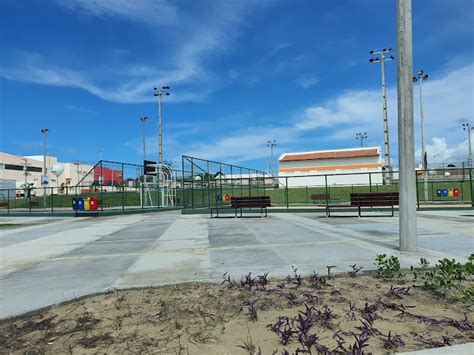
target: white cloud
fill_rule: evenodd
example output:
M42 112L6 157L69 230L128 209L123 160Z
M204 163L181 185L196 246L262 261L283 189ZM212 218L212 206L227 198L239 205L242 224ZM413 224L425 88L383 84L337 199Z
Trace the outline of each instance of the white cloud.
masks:
M213 143L208 142L192 146L192 155L212 159L239 162L268 157L268 149L265 144L267 139L276 139L280 153L289 148L305 146L304 150L325 149L329 141L338 143L341 148L356 146L360 143L355 138L355 132L366 131L369 137L366 144L383 147L383 127L380 89L371 90L348 90L330 100L301 109L290 121L285 120L278 126L254 126L238 131L229 136L218 139ZM473 113L472 98L473 90L472 75L473 65L471 64L443 75L439 74L438 79L432 79L424 84L425 131L427 140L432 142L426 146L431 162L435 153L437 162L448 160L464 161L467 154L467 140L458 138L464 137L460 121L472 121ZM390 136L391 158L393 162L398 161L396 87L391 87L387 90ZM420 143L418 105L417 91L415 89L415 137L417 149L416 156L418 161ZM317 139L310 140L313 134ZM312 145L306 143L311 141Z
M316 75L314 74L301 74L295 79L295 83L299 86L305 89L309 88L315 85L318 81L318 79Z
M468 140L461 141L459 144L454 143L450 148L445 137L434 137L431 139L431 143L426 145L426 150L428 153L428 164L452 162L466 162L468 154ZM415 154L416 161L421 164L421 149L418 149Z
M168 1L162 0L57 0L58 4L71 11L80 11L90 15L99 17L106 16L123 18L132 21L153 24L167 25L176 23L178 19L176 6L171 5Z

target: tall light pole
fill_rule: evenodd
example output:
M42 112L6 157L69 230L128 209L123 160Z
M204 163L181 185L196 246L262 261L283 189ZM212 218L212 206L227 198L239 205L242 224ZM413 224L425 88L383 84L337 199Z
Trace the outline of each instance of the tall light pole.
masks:
M154 96L158 98L158 118L159 150L159 163L162 164L164 163L163 154L162 133L162 97L164 96L168 96L171 94L167 91L171 90L169 86L163 86L160 88L156 88L155 86L154 91L155 91Z
M471 132L473 127L468 123L463 123L462 126L463 126L463 130L467 131L468 135L468 167L471 168L472 168L472 155L471 136Z
M143 159L145 162L146 158L146 132L145 125L148 119L148 117L144 116L139 118L142 124L143 145Z
M276 140L268 140L267 142L267 146L269 146L271 151L271 176L274 177L274 148L276 145Z
M356 133L356 139L359 140L360 140L360 146L363 147L363 143L364 139L367 139L368 137L367 132L360 132Z
M43 136L43 149L44 147L43 156L43 175L42 180L41 182L44 188L43 196L44 208L48 207L47 206L47 189L46 185L48 184L48 179L47 177L49 172L47 172L46 163L47 150L46 139L47 134L50 130L47 128L43 128L42 127L41 132Z
M382 95L383 117L384 141L384 160L385 170L389 172L389 176L391 179L391 163L390 159L389 136L389 129L387 111L386 87L385 78L385 61L391 61L395 59L392 55L389 57L384 56L388 53L394 52L392 48L387 49L382 49L381 51L377 51L371 50L369 54L377 56L376 58L370 58L369 61L371 63L381 63L382 83Z
M419 82L420 119L421 131L422 156L423 175L424 183L424 201L426 202L428 199L428 177L427 168L428 170L427 153L425 147L424 121L423 105L422 90L422 82L428 80L429 75L425 74L423 70L419 70L416 76L413 76L413 82Z
M405 251L416 251L417 247L416 185L415 159L414 156L414 130L413 107L413 58L412 35L412 0L397 0L397 37L398 49L397 72L398 120L399 171L399 242L400 250Z

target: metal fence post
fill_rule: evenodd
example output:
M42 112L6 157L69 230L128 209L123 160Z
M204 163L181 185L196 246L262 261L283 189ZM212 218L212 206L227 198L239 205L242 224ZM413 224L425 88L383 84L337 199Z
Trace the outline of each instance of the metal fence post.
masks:
M308 186L307 185L305 186L306 190L306 204L309 204L308 191Z
M122 187L122 211L126 210L125 209L125 191L124 174L124 165L122 162L122 179L121 183Z
M104 205L103 196L103 162L101 159L100 164L100 197L101 213L103 210L103 203ZM76 193L77 195L77 190Z
M194 208L194 165L192 159L191 161L191 206L193 210Z
M10 191L8 188L7 193L7 213L10 213Z
M288 177L285 177L286 182L285 186L285 190L286 204L288 210L289 208L289 203L288 186Z
M54 210L54 206L53 208L54 202L54 195L53 197L54 191L52 186L51 188L51 200L50 198L51 202L50 200L51 206L51 211L53 214Z
M416 170L415 169L415 173L416 189L416 193L417 207L419 210L420 206L419 189L418 182L418 175Z
M328 207L329 203L329 195L327 179L327 175L324 175L325 179L325 190L326 194L325 192L326 202L326 208ZM352 186L353 188L353 185Z
M469 174L470 188L471 202L471 206L474 207L474 194L473 190L472 175L472 169L470 166L469 170Z
M369 192L372 192L372 183L371 174L369 171Z
M207 161L207 187L208 203L208 207L211 208L211 199L210 182L210 163L211 162Z

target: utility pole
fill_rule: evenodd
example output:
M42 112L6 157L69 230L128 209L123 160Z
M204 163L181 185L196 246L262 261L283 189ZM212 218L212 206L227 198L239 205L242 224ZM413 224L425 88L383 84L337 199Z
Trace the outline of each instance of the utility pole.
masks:
M417 247L416 192L416 179L414 149L414 130L413 107L413 81L412 77L413 69L412 26L412 0L397 0L397 37L398 49L397 72L398 104L398 128L399 162L399 242L400 250L405 251L416 251Z
M385 54L393 52L392 48L387 49L382 49L381 51L377 51L371 50L368 54L375 55L379 55L379 57L369 59L369 63L381 63L382 83L382 95L383 117L384 141L384 159L385 171L389 173L388 178L390 179L392 175L392 171L390 158L389 137L389 129L387 111L386 87L385 76L385 61L391 61L395 59L392 55L390 57L386 57ZM388 180L386 176L384 180Z
M356 139L359 140L360 140L360 146L363 147L363 140L368 138L367 132L360 132L356 133Z
M24 164L23 171L24 169L25 183L24 181L25 186L25 190L28 186L28 176L31 174L28 172L28 168L27 167L31 164L28 164L27 158L23 158Z
M276 140L268 140L267 142L267 146L269 146L271 150L271 159L270 163L271 167L271 176L274 177L274 148L276 145Z
M162 127L162 96L168 96L171 94L169 93L170 87L168 86L163 86L159 89L155 87L154 90L155 91L154 96L158 98L158 130L159 138L158 136L159 142L159 164L163 164L164 162L163 156Z
M49 180L47 177L49 173L49 170L47 173L46 168L46 159L47 151L46 140L46 136L49 131L49 129L47 128L43 128L42 127L41 132L43 136L43 149L44 147L43 156L43 175L42 180L41 182L44 188L43 195L43 200L44 208L48 207L47 206L47 188L48 180Z
M427 153L425 147L424 121L423 105L422 92L422 82L428 80L429 75L425 74L423 70L419 70L416 76L413 76L413 82L419 82L420 112L421 137L422 151L423 181L424 179L424 202L428 201L428 174L427 169L428 171Z
M463 130L467 131L468 135L468 167L471 168L472 168L472 155L471 136L471 132L473 127L468 123L463 123L462 126L463 126Z
M146 158L146 132L145 125L148 119L148 117L144 116L139 118L142 124L143 145L143 159L145 162Z

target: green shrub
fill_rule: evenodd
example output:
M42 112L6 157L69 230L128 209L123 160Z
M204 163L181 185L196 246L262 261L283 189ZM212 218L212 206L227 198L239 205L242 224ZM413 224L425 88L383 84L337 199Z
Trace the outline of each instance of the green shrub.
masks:
M387 279L391 279L396 276L399 278L403 276L400 272L400 263L398 257L394 256L387 257L387 254L381 254L376 256L376 262L375 264L377 267L378 276Z

